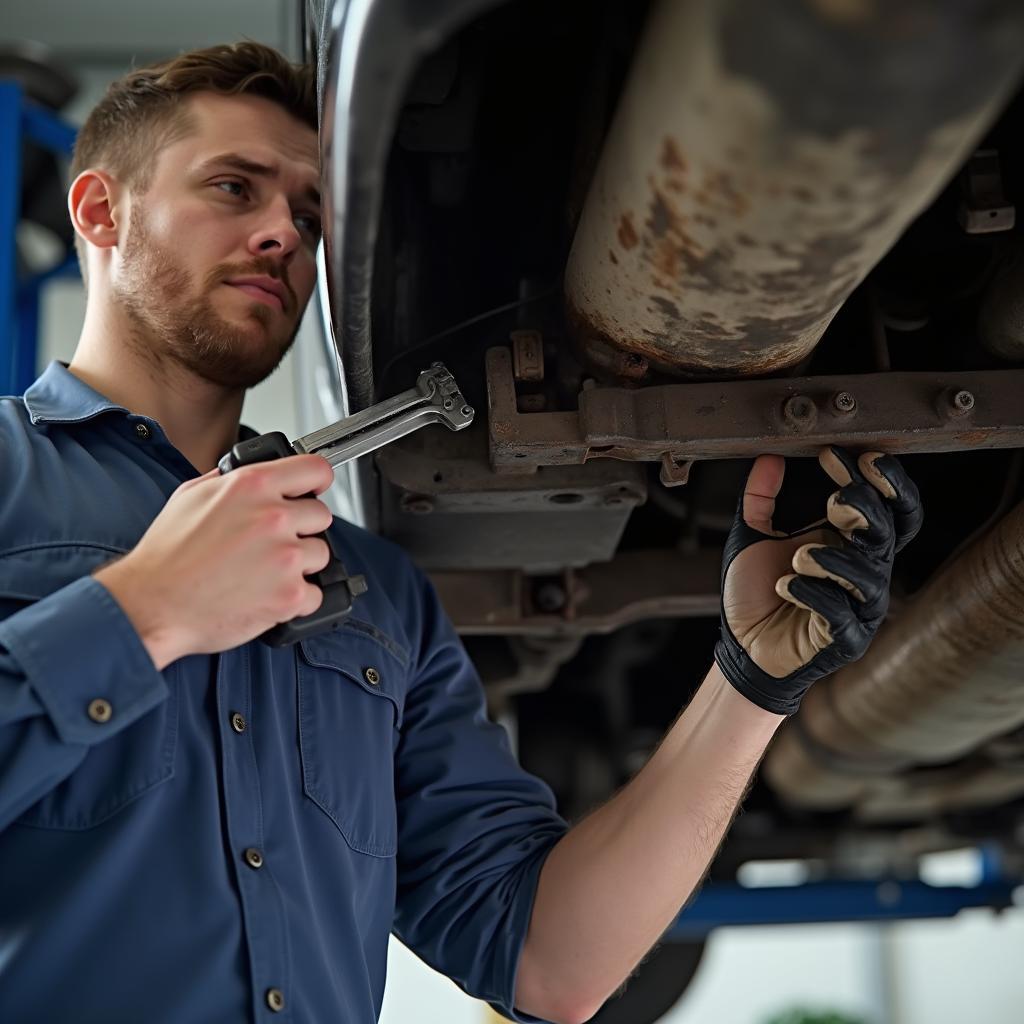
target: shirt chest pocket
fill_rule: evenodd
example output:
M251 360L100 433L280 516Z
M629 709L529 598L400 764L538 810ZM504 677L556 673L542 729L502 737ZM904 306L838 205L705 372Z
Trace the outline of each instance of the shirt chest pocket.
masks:
M166 676L171 694L162 704L104 742L92 746L76 769L17 818L16 823L40 828L60 830L84 830L102 824L130 804L173 776L177 729L178 689L172 665ZM48 544L0 556L0 617L4 617L52 594L109 561L118 551L105 546L84 544ZM72 671L88 673L88 665L79 665ZM50 642L60 644L61 638L54 635Z
M299 735L304 793L331 819L351 849L362 854L386 858L396 855L398 838L394 762L402 716L407 678L406 658L389 640L348 628L300 642L297 654Z

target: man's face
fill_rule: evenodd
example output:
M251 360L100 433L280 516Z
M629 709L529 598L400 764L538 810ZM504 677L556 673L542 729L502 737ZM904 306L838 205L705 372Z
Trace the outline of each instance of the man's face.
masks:
M316 279L315 254L320 235L318 152L316 133L272 101L252 96L229 97L201 92L186 100L196 128L161 151L144 195L132 194L127 232L113 276L111 293L140 328L140 340L158 360L170 359L204 379L229 388L249 388L269 375L289 349Z

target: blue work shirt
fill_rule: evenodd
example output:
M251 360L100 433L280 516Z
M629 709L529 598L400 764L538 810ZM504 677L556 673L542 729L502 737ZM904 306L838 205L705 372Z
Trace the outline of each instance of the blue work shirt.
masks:
M158 672L126 615L91 572L134 546L176 487L198 474L154 421L116 406L55 362L20 399L0 399L0 1020L8 1024L194 1024L250 1020L366 1024L377 1019L384 991L387 938L392 930L427 962L512 1017L515 978L542 860L565 830L546 785L518 768L502 730L486 720L482 686L427 580L394 545L337 519L332 528L349 572L364 574L369 586L340 630L275 650L256 641L214 656L189 656Z

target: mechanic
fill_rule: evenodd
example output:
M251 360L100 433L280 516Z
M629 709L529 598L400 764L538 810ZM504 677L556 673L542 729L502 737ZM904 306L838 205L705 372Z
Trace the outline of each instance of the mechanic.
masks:
M246 43L194 52L115 81L79 133L68 202L88 292L84 327L71 365L52 364L21 398L0 400L0 780L0 1019L7 1022L375 1021L381 1007L389 931L393 930L426 961L518 1021L583 1022L624 981L699 884L768 741L814 679L861 655L885 614L893 556L920 525L918 494L894 457L826 449L820 463L839 486L820 521L797 536L774 532L771 520L785 465L779 456L762 456L753 466L724 558L722 638L705 681L643 770L606 805L568 831L546 786L517 767L502 730L486 721L481 683L425 578L395 546L342 521L331 526L349 571L365 574L369 587L340 631L275 650L253 639L272 625L316 610L322 592L303 577L327 564L328 507L317 498L333 480L324 459L305 454L218 475L216 460L249 430L238 425L245 391L271 374L289 347L314 285L319 226L315 85L311 74L261 45Z

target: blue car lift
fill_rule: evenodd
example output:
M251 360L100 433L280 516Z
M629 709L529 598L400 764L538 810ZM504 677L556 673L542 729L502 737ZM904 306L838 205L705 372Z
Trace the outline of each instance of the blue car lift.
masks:
M667 941L691 941L705 938L714 928L730 925L751 925L883 921L951 917L966 908L985 907L1004 909L1013 905L1013 891L1021 884L1019 880L998 878L970 886L935 886L918 880L826 881L793 885L750 888L730 883L708 884L681 913L666 935Z
M76 134L75 129L47 110L27 100L18 82L0 80L0 395L21 394L36 376L36 365L41 291L46 282L58 277L78 276L77 263L73 255L58 266L40 275L34 275L21 282L17 281L16 231L20 218L21 179L20 174L23 140L28 139L60 156L71 156Z
M790 885L747 887L733 883L713 883L704 887L678 917L665 936L668 941L691 941L703 939L716 927L731 925L760 925L884 921L952 917L965 908L1005 909L1014 905L1014 895L1024 880L1008 873L1000 850L995 843L983 843L976 848L979 870L976 885L935 885L916 879L829 880Z

